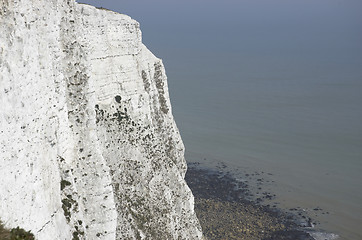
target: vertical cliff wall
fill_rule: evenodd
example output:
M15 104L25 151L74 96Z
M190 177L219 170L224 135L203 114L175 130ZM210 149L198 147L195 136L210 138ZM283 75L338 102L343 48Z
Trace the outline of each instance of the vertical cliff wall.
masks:
M184 180L186 168L183 143L172 116L164 67L161 60L157 58L142 44L139 24L128 16L76 3L72 0L38 0L20 1L0 0L0 218L9 227L20 226L33 232L38 239L199 239L203 236L193 208L193 197Z

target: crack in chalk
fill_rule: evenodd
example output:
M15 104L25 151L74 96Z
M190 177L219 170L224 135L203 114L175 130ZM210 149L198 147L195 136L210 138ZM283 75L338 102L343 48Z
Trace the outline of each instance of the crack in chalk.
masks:
M98 60L102 59L103 61L103 59L112 58L123 56L125 55L109 55L107 56L101 57L90 59L93 60Z
M125 56L136 56L140 54L142 50L143 49L136 49L138 50L134 53L119 54L117 55L108 55L108 56L93 58L89 60L102 60L110 58L113 58Z
M56 211L51 215L51 219L43 225L40 229L40 230L37 231L37 233L41 232L46 226L47 225L52 221L52 219L59 210Z

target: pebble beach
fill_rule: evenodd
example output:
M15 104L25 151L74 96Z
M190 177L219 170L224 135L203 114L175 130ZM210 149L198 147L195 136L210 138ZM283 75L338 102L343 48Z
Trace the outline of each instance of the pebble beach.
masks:
M301 240L311 240L315 239L297 222L300 222L295 215L291 215L281 210L262 205L259 201L254 201L249 198L250 193L247 185L236 181L232 176L221 171L200 168L195 165L190 165L186 175L186 180L195 197L195 209L206 238L209 240L217 239L260 240L270 240L275 239L282 240L286 239Z

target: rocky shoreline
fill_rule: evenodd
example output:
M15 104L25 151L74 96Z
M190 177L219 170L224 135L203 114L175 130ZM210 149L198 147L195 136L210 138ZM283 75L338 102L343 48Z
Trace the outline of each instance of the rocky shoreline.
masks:
M257 240L285 240L289 239L298 240L313 240L314 238L304 230L300 223L299 217L268 206L261 205L259 201L252 201L250 198L250 192L247 184L235 180L231 174L218 170L214 170L202 168L195 164L190 164L186 176L186 180L195 197L195 210L207 240L220 239ZM308 219L307 223L312 220Z

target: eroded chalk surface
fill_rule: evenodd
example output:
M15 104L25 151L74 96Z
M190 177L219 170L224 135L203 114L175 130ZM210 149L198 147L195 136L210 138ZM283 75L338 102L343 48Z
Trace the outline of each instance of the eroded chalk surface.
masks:
M186 165L184 158L184 147L172 115L165 71L161 60L155 57L142 43L140 27L136 21L125 15L76 3L72 0L52 0L20 1L0 0L0 193L0 219L9 227L20 226L33 232L38 239L161 239L202 239L201 228L194 212L194 198L184 180Z

